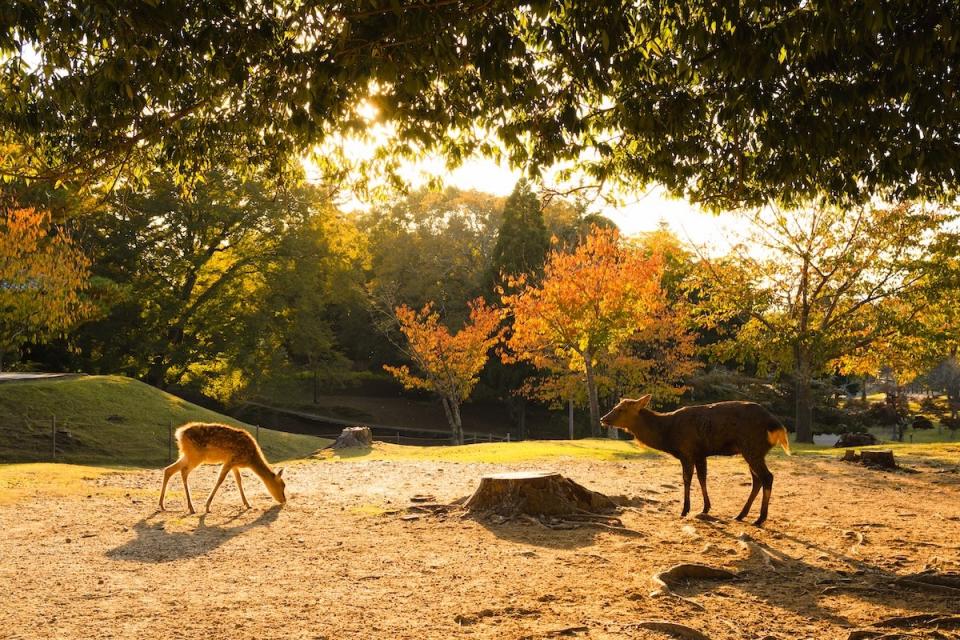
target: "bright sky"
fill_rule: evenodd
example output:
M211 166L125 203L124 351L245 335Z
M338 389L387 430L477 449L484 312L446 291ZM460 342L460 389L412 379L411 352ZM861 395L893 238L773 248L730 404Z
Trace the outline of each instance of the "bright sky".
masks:
M684 200L667 197L662 188L655 186L630 197L620 197L625 203L616 207L597 200L594 209L613 220L625 235L630 235L656 229L661 221L665 221L673 232L682 240L723 253L736 233L738 219L732 215L716 215L704 212ZM472 158L453 170L448 169L442 157L431 156L415 163L409 162L402 165L400 172L403 179L413 188L423 185L432 177L440 177L444 184L467 190L471 189L502 196L510 194L522 173L488 158ZM358 108L358 113L369 122L366 139L351 138L339 140L347 157L354 161L369 160L377 147L388 147L392 142L393 131L389 124L377 122L377 109L365 101ZM341 205L347 210L366 208L367 204L355 199ZM304 160L308 175L312 174L310 160Z
M668 197L662 188L655 186L630 198L620 198L627 201L616 207L599 201L593 206L596 210L613 220L627 236L655 229L664 220L680 239L716 250L730 245L725 239L734 237L737 219L730 215L716 215L704 212L684 200ZM451 172L441 158L429 158L414 164L406 164L400 169L401 176L414 188L426 183L431 176L440 176L445 184L465 190L476 190L507 197L522 174L487 158L473 158ZM365 208L365 204L353 199L343 205L346 211ZM305 162L307 169L310 175L310 162ZM363 149L358 155L367 155Z
M735 220L732 216L716 215L704 212L687 201L668 197L662 188L654 187L637 194L622 205L617 207L597 202L597 210L615 222L627 236L655 229L664 220L679 238L699 244L714 245L721 236L728 237L732 234L727 229ZM509 195L521 173L502 166L489 159L475 159L451 172L445 172L445 182L462 189L474 189L504 196Z

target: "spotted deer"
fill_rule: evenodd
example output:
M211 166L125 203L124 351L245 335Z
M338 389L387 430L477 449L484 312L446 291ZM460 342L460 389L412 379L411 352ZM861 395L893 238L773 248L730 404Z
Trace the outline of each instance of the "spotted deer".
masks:
M245 508L251 508L243 492L239 468L248 467L261 479L273 498L281 504L286 502L285 485L282 468L275 472L271 470L258 444L250 434L243 430L222 424L210 423L189 423L177 428L176 435L180 456L177 461L165 468L159 503L160 510L164 510L164 496L169 479L175 472L180 471L190 514L195 513L188 484L188 476L193 469L202 464L222 464L218 479L206 502L205 511L209 512L213 497L228 474L232 470Z
M766 466L765 455L777 444L790 454L787 430L762 406L752 402L734 401L686 407L667 413L658 413L646 407L652 396L646 395L638 399L624 399L600 420L603 424L628 431L646 446L665 452L679 459L682 466L684 485L684 498L681 517L686 516L690 509L690 485L695 468L703 495L703 514L708 513L711 507L706 485L707 456L741 454L750 468L753 483L751 492L737 519L741 520L747 516L758 493L763 489L763 497L759 516L755 523L758 527L767 519L769 502L772 489L773 475Z

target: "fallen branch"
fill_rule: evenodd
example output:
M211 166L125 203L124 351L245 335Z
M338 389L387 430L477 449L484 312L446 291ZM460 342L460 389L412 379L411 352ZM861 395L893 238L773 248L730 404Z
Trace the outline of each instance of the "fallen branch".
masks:
M925 590L948 595L960 596L960 574L950 573L945 574L929 572L925 573L912 574L899 577L895 580L895 584L902 586Z
M918 626L955 629L953 628L960 628L960 615L930 614L918 614L909 616L900 616L886 619L873 623L873 627L892 628L914 628Z
M530 635L519 636L519 640L534 640L538 638L563 637L574 636L589 631L589 627L585 626L572 626Z
M704 634L698 630L688 626L667 621L653 620L646 620L628 625L631 627L642 628L650 630L657 631L689 640L710 640L709 636Z

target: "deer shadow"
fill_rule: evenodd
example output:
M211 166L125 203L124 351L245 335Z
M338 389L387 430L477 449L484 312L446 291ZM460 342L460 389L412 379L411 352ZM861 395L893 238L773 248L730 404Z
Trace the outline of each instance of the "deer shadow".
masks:
M719 519L708 519L703 522L714 532L747 548L748 554L727 567L738 575L731 586L773 606L790 610L799 615L828 621L846 627L853 627L857 624L837 612L842 606L828 607L826 601L832 597L848 597L892 609L899 609L920 613L952 613L956 610L951 596L899 587L895 581L902 576L862 559L830 549L787 533L773 530L779 537L823 558L843 563L847 567L841 569L815 565L781 551L744 533L736 534L726 528L732 523ZM676 587L673 591L684 597L707 593L720 583L694 580ZM744 528L737 523L737 530Z
M200 515L195 529L182 531L167 531L165 521L153 519L162 512L157 512L141 520L132 526L137 537L106 552L106 556L112 559L134 562L149 563L162 563L202 556L216 549L231 539L257 527L268 526L277 520L282 507L277 504L263 512L253 520L230 526L230 523L240 519L249 512L241 510L221 523L213 526L206 523L209 514Z

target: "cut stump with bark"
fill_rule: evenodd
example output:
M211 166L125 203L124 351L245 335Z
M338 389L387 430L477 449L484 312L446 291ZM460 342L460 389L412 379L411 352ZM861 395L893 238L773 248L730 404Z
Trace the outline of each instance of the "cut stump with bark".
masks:
M842 461L858 463L871 468L896 470L900 468L896 461L892 450L871 451L863 450L858 455L852 448L845 451Z
M522 514L532 516L573 516L586 513L592 514L611 513L618 507L609 497L586 488L556 472L510 472L483 476L478 488L465 504L467 511L482 514L496 514L507 518Z
M343 430L331 448L335 449L354 448L360 447L365 448L371 448L373 441L372 433L369 427L359 427L348 427Z

